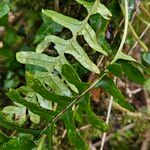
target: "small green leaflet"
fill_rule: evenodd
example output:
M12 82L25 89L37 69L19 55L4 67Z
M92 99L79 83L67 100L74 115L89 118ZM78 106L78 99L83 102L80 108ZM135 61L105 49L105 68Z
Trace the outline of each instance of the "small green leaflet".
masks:
M44 38L46 36L51 34L55 34L61 32L61 31L63 27L55 22L51 20L47 17L43 15L42 14L43 23L37 32L36 35L34 43L36 43L41 42Z
M94 127L98 129L103 132L105 132L109 130L109 126L101 119L97 116L95 114L92 110L90 102L90 94L86 94L83 98L83 103L82 101L81 106L80 105L79 103L79 107L82 107L84 108L82 109L86 112L87 116L88 119L90 124Z
M68 49L70 46L71 45L75 42L78 46L78 47L80 46L76 40L75 37L76 39L77 34L82 35L83 35L86 41L90 46L92 48L96 51L100 52L105 55L107 55L107 53L102 49L98 43L96 36L96 33L95 32L90 26L87 22L83 21L79 21L70 17L66 16L51 10L42 10L42 13L47 16L51 18L56 22L67 28L71 30L74 37L71 39L69 41L65 48L66 49ZM60 39L61 41L61 38Z
M26 108L22 105L17 104L19 105L15 106L8 106L3 109L2 112L8 115L7 118L9 120L12 122L14 121L14 122L19 124L22 125L26 120Z
M58 95L48 91L41 83L37 78L36 80L33 76L30 80L31 81L30 83L30 87L36 92L40 95L47 100L51 101L52 102L56 103L61 106L65 106L71 102L72 102L73 98L72 98L65 96Z
M143 59L149 66L150 64L150 52L147 52L143 53Z
M110 19L112 16L111 12L105 7L106 6L102 4L97 0L94 8L92 12L92 14L94 14L98 13L103 17L108 20L110 20ZM84 6L88 11L89 12L90 12L94 4L94 2L90 3L91 2L87 2L83 0L76 0L76 1Z
M76 88L82 93L88 86L88 84L81 82L81 81L78 75L74 69L70 65L66 64L65 63L62 67L61 72L64 77L68 80L68 82L74 85L75 85ZM67 73L70 72L72 73Z
M112 64L118 60L126 60L130 61L137 62L134 58L121 52L118 52L115 56L111 63Z
M79 150L87 150L88 148L87 144L85 142L81 137L76 130L76 128L74 124L73 113L72 111L69 111L65 113L63 117L63 118L65 125L67 131L68 137L71 143Z
M1 18L7 14L8 14L10 9L8 5L4 3L1 3L0 1L0 18Z
M111 95L112 95L114 99L118 104L124 108L129 110L130 111L134 111L134 110L133 106L129 104L129 103L125 101L125 99L118 88L117 87L114 83L112 79L108 77L104 76L106 77L103 77L101 81L99 81L95 87L101 87Z
M35 78L37 78L41 80L43 80L44 83L50 87L51 87L52 91L53 91L57 94L66 96L71 97L71 95L72 95L70 90L66 84L64 84L64 82L59 77L54 74L45 72L36 72L35 74Z
M10 90L7 94L9 98L13 101L14 101L23 105L27 108L32 112L39 115L48 120L50 120L52 116L54 116L56 113L54 111L43 108L34 103L28 101L22 98L16 90L12 89L10 89Z
M40 54L33 52L29 52L30 51L26 52L19 52L16 54L16 58L20 63L27 64L35 65L48 69L46 70L51 70L51 69L56 61L58 61L58 60L57 56L56 58L54 57L50 57L44 54Z
M37 135L41 132L39 130L27 129L23 128L18 125L14 123L12 123L6 119L6 118L0 110L0 118L1 122L0 120L0 126L5 127L3 128L14 130L12 131L16 130L23 133L29 133L35 135Z
M122 74L122 66L121 65L117 63L112 63L114 64L110 64L107 68L109 71L110 72L114 75L118 77L120 77Z
M51 10L42 10L42 12L45 16L53 18L51 19L53 20L59 24L60 24L65 27L71 30L73 34L74 33L78 30L79 30L80 26L82 23L82 22L72 18L64 15L55 11Z
M133 66L131 62L127 61L120 61L119 63L121 64L122 68L122 70L126 76L127 76L129 80L136 82L134 83L142 84L143 85L145 81L146 80L144 76L138 68L137 69L134 65Z
M124 73L128 78L130 80L135 82L136 83L141 84L143 85L145 81L145 78L141 71L136 67L135 68L136 64L135 66L132 62L125 60L120 60L118 61L116 62L118 63L114 63L110 65L109 65L107 69L114 75L120 77L122 75L123 71Z

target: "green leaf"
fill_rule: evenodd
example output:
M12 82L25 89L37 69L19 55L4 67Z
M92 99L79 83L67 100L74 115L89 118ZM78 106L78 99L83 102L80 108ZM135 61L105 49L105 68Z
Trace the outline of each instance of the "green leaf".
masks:
M51 70L51 69L53 66L56 60L57 62L58 58L56 57L57 58L53 57L50 57L44 54L40 54L33 52L29 52L29 51L27 52L19 52L16 54L16 58L20 63L27 64L35 65L48 69L46 70Z
M138 62L132 62L134 65L140 67L142 70L143 68L143 70L146 74L150 75L150 69L146 67L142 64Z
M106 50L105 52L99 44L97 40L97 37L95 32L89 24L87 23L82 31L82 36L83 34L84 38L88 44L89 44L92 49L101 53L105 55L107 55Z
M85 142L78 133L77 134L76 128L74 124L73 116L73 112L71 110L70 112L66 112L63 117L63 118L67 132L68 137L70 141L76 148L76 149L80 150L78 149L83 150L87 150L88 148L88 147Z
M80 106L83 107L83 108L86 113L90 124L94 127L98 129L103 132L109 131L108 130L109 128L107 124L101 119L97 116L95 114L92 110L91 108L90 99L90 94L86 94L84 98L83 99L84 103L83 101L83 105Z
M7 14L8 14L8 13L10 9L8 5L4 3L1 2L0 5L0 18L1 18Z
M36 114L31 112L30 110L29 113L30 119L33 123L38 124L40 123L40 116Z
M82 23L82 22L72 18L64 15L60 13L56 12L52 10L42 10L42 13L47 16L51 18L56 22L61 25L71 30L73 34L78 30L79 30L80 26Z
M6 29L6 33L3 39L5 43L7 43L9 45L13 45L15 43L19 42L20 37L18 36L16 30L15 29L11 27L7 27Z
M92 72L99 73L99 70L95 64L90 60L88 56L84 51L82 47L75 41L67 48L70 50L65 50L65 46L61 45L57 45L57 49L60 54L61 52L61 56L55 57L51 57L44 54L40 54L33 52L18 52L16 55L17 60L21 63L26 64L36 65L48 69L46 70L50 70L52 72L55 67L58 71L62 69L61 68L62 64L64 64L68 63L64 56L64 53L67 53L72 55L86 68L92 71ZM41 45L46 45L48 36L47 36L41 44L37 47L37 51L39 50L43 51L44 47ZM66 43L66 40L65 42L62 43ZM41 47L43 48L40 48Z
M2 111L3 113L8 114L7 120L8 118L12 123L14 121L19 124L22 125L26 120L26 109L23 105L20 105L16 106L9 106L5 107Z
M0 110L0 118L1 122L0 120L0 126L4 126L3 127L8 129L15 130L19 131L23 133L28 133L37 135L41 132L39 130L27 129L23 128L18 125L14 123L12 123L6 119L6 118L2 113Z
M112 53L112 48L107 42L105 38L105 35L104 35L100 33L99 32L98 41L99 45L100 44L103 49L104 50L110 54ZM101 32L101 31L102 30L98 31Z
M65 53L73 55L81 64L82 65L86 68L92 71L92 72L99 73L99 70L94 63L90 60L88 56L80 45L79 45L77 41L73 39L67 40L62 39L56 36L51 35L46 37L45 38L39 45L38 45L36 50L38 53L42 52L48 47L51 42L53 42L55 44L55 48L58 52L61 55L58 57L54 57L57 58L56 60L55 58L55 62L57 62L57 65L58 70L60 70L61 65L65 63L65 64L68 63L65 58L64 55ZM58 64L59 63L58 58L60 60L60 64Z
M31 121L36 124L40 123L40 116L36 114L29 110L28 109L29 116ZM34 103L38 105L40 104L37 102L37 97L35 96L37 96L34 92L30 92L32 93L31 95L29 91L28 93L24 95L28 96L28 98L29 102Z
M8 142L11 138L5 134L0 130L0 144L2 144Z
M13 101L14 101L23 105L27 108L32 112L41 116L48 120L50 120L52 116L56 115L55 114L55 112L47 109L45 109L41 107L34 103L32 103L22 98L16 90L12 89L10 89L10 90L7 94L9 98Z
M112 79L108 77L104 76L106 77L101 78L103 79L99 81L95 87L101 87L111 95L112 95L114 99L118 104L124 108L129 110L130 111L134 111L134 110L133 106L129 104L129 103L125 101L125 99L118 88L117 87L114 83Z
M131 62L125 61L124 61L120 62L120 63L122 67L122 69L124 73L128 78L130 80L135 82L136 83L140 84L144 84L145 80L145 77L144 76L139 69L137 69L134 65L133 66Z
M44 99L41 95L37 94L36 94L38 101L41 107L51 110L52 110L52 102L49 101Z
M94 14L98 13L103 17L106 19L110 20L110 19L112 16L111 12L102 4L98 1L96 2L98 3L96 3L92 12L92 14ZM91 2L87 2L83 0L76 0L76 1L84 6L88 11L89 12L90 12L94 4L94 2L90 3Z
M53 34L55 35L57 33L61 32L61 31L63 27L55 22L51 20L47 17L46 16L42 16L43 22L43 23L39 29L36 35L34 43L41 42L44 38L44 37L48 35Z
M30 85L33 90L39 94L44 98L47 100L49 100L55 103L57 103L61 106L66 106L66 104L69 104L73 99L69 97L59 95L53 94L55 93L50 92L43 86L39 80L32 77L30 79Z
M122 74L122 66L121 65L117 63L112 63L114 64L110 64L107 68L109 71L110 72L114 75L118 77L120 77Z
M134 58L121 52L117 53L111 63L112 64L118 60L126 60L130 61L137 62Z
M147 52L143 53L143 59L146 63L150 65L150 52Z
M71 94L70 90L66 84L61 80L63 79L61 79L57 76L55 74L42 72L39 72L35 73L35 78L39 78L37 79L41 78L39 79L44 81L42 82L49 86L52 90L53 91L57 94L66 96L71 97L72 94Z
M73 68L74 67L69 66L71 65L65 64L62 66L62 68L61 72L63 76L67 79L67 81L76 86L77 88L80 92L82 92L89 86L85 83L81 82L81 81L76 72ZM70 72L72 73L67 73Z
M97 66L90 60L88 56L83 49L78 43L75 39L72 43L71 41L71 45L69 45L67 51L66 49L66 53L73 55L81 64L82 65L89 70L91 70L91 71L99 74L100 71L99 70Z
M97 51L101 52L102 54L107 55L107 54L101 47L98 43L97 41L96 34L94 31L87 22L81 21L79 21L75 19L71 18L67 16L65 16L60 13L54 12L56 11L48 10L43 10L42 13L51 18L58 23L67 28L71 30L74 37L75 35L75 38L73 38L70 40L69 40L70 42L68 47L66 45L66 49L69 48L73 43L77 43L77 41L75 39L77 35L77 34L82 35L83 35L85 39L90 46L92 48ZM43 46L44 45L49 43L47 42L45 42L45 44L43 42ZM45 39L45 41L48 41L48 40ZM60 41L62 40L64 39L60 39ZM79 48L79 43L78 46ZM78 50L77 48L76 51ZM79 59L78 61L80 62ZM63 43L62 45L64 45Z
M30 135L24 135L26 136L17 137L19 138L14 138L10 140L6 143L2 145L0 145L0 149L3 150L30 150L34 148L36 146L33 140L33 137Z

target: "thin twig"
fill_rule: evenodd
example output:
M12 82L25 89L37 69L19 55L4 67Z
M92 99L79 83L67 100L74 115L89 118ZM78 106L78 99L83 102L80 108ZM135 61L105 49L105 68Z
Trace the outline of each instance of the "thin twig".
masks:
M143 3L140 7L149 18L150 18L150 14L149 13L145 8L143 5Z
M109 104L108 112L107 115L106 124L110 123L109 122L110 115L113 102L113 97L111 96ZM104 134L103 132L102 139L100 150L104 150L103 149L105 143L106 135L108 133L105 132Z
M133 123L130 124L118 130L117 133L121 134L130 129L134 127L136 125ZM109 134L111 135L106 136L105 141L106 142L110 140L108 139L111 139L114 135L114 133ZM102 141L99 141L95 143L94 142L93 146L98 147L101 145Z
M147 52L148 50L148 48L139 38L131 24L129 22L129 26L131 33L136 40L144 50L145 51Z
M150 26L150 23L144 30L141 34L139 38L140 39L143 37L148 30ZM137 46L138 42L136 40L136 42L128 53L128 55L131 55L136 46Z
M111 96L110 100L107 114L106 123L108 126L110 117L113 101L113 96ZM108 133L104 132L106 133L103 133L101 145L100 150L104 150L103 149L105 143L106 135ZM114 80L115 84L116 82L116 77Z
M137 118L141 120L143 119L146 120L150 120L150 116L143 114L139 112L131 112L128 110L122 107L118 104L117 103L113 103L113 105L114 109L121 110L119 111L123 112L132 117Z

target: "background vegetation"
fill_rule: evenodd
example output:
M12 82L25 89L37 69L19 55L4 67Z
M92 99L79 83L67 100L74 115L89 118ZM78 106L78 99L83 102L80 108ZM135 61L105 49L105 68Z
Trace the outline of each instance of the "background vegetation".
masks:
M137 0L124 1L110 0L90 0L86 1L80 0L55 0L51 1L47 0L0 0L0 111L0 149L5 150L54 149L60 149L64 150L73 149L124 149L122 150L135 149L148 150L150 147L150 101L149 95L150 89L150 55L149 50L150 6L150 2Z

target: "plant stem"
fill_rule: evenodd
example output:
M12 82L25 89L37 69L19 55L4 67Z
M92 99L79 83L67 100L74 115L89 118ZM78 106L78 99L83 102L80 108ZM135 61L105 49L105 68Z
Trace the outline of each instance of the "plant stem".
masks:
M121 52L126 39L128 31L128 18L129 20L128 15L128 0L124 0L125 10L125 20L124 29L123 36L121 42L121 43L117 52L114 58L111 63L111 64L115 62L118 58L118 56Z
M107 113L106 124L109 124L109 120L112 106L113 102L113 97L111 96L109 104L108 112ZM102 139L100 150L104 150L103 149L105 143L106 135L108 133L105 132L104 134L103 132Z
M46 138L46 135L44 133L41 137L40 143L39 144L37 150L42 150L43 148L44 143Z
M124 30L122 40L117 53L121 52L125 42L127 36L128 30L128 18L129 20L128 15L128 0L124 0L125 10L125 19Z

